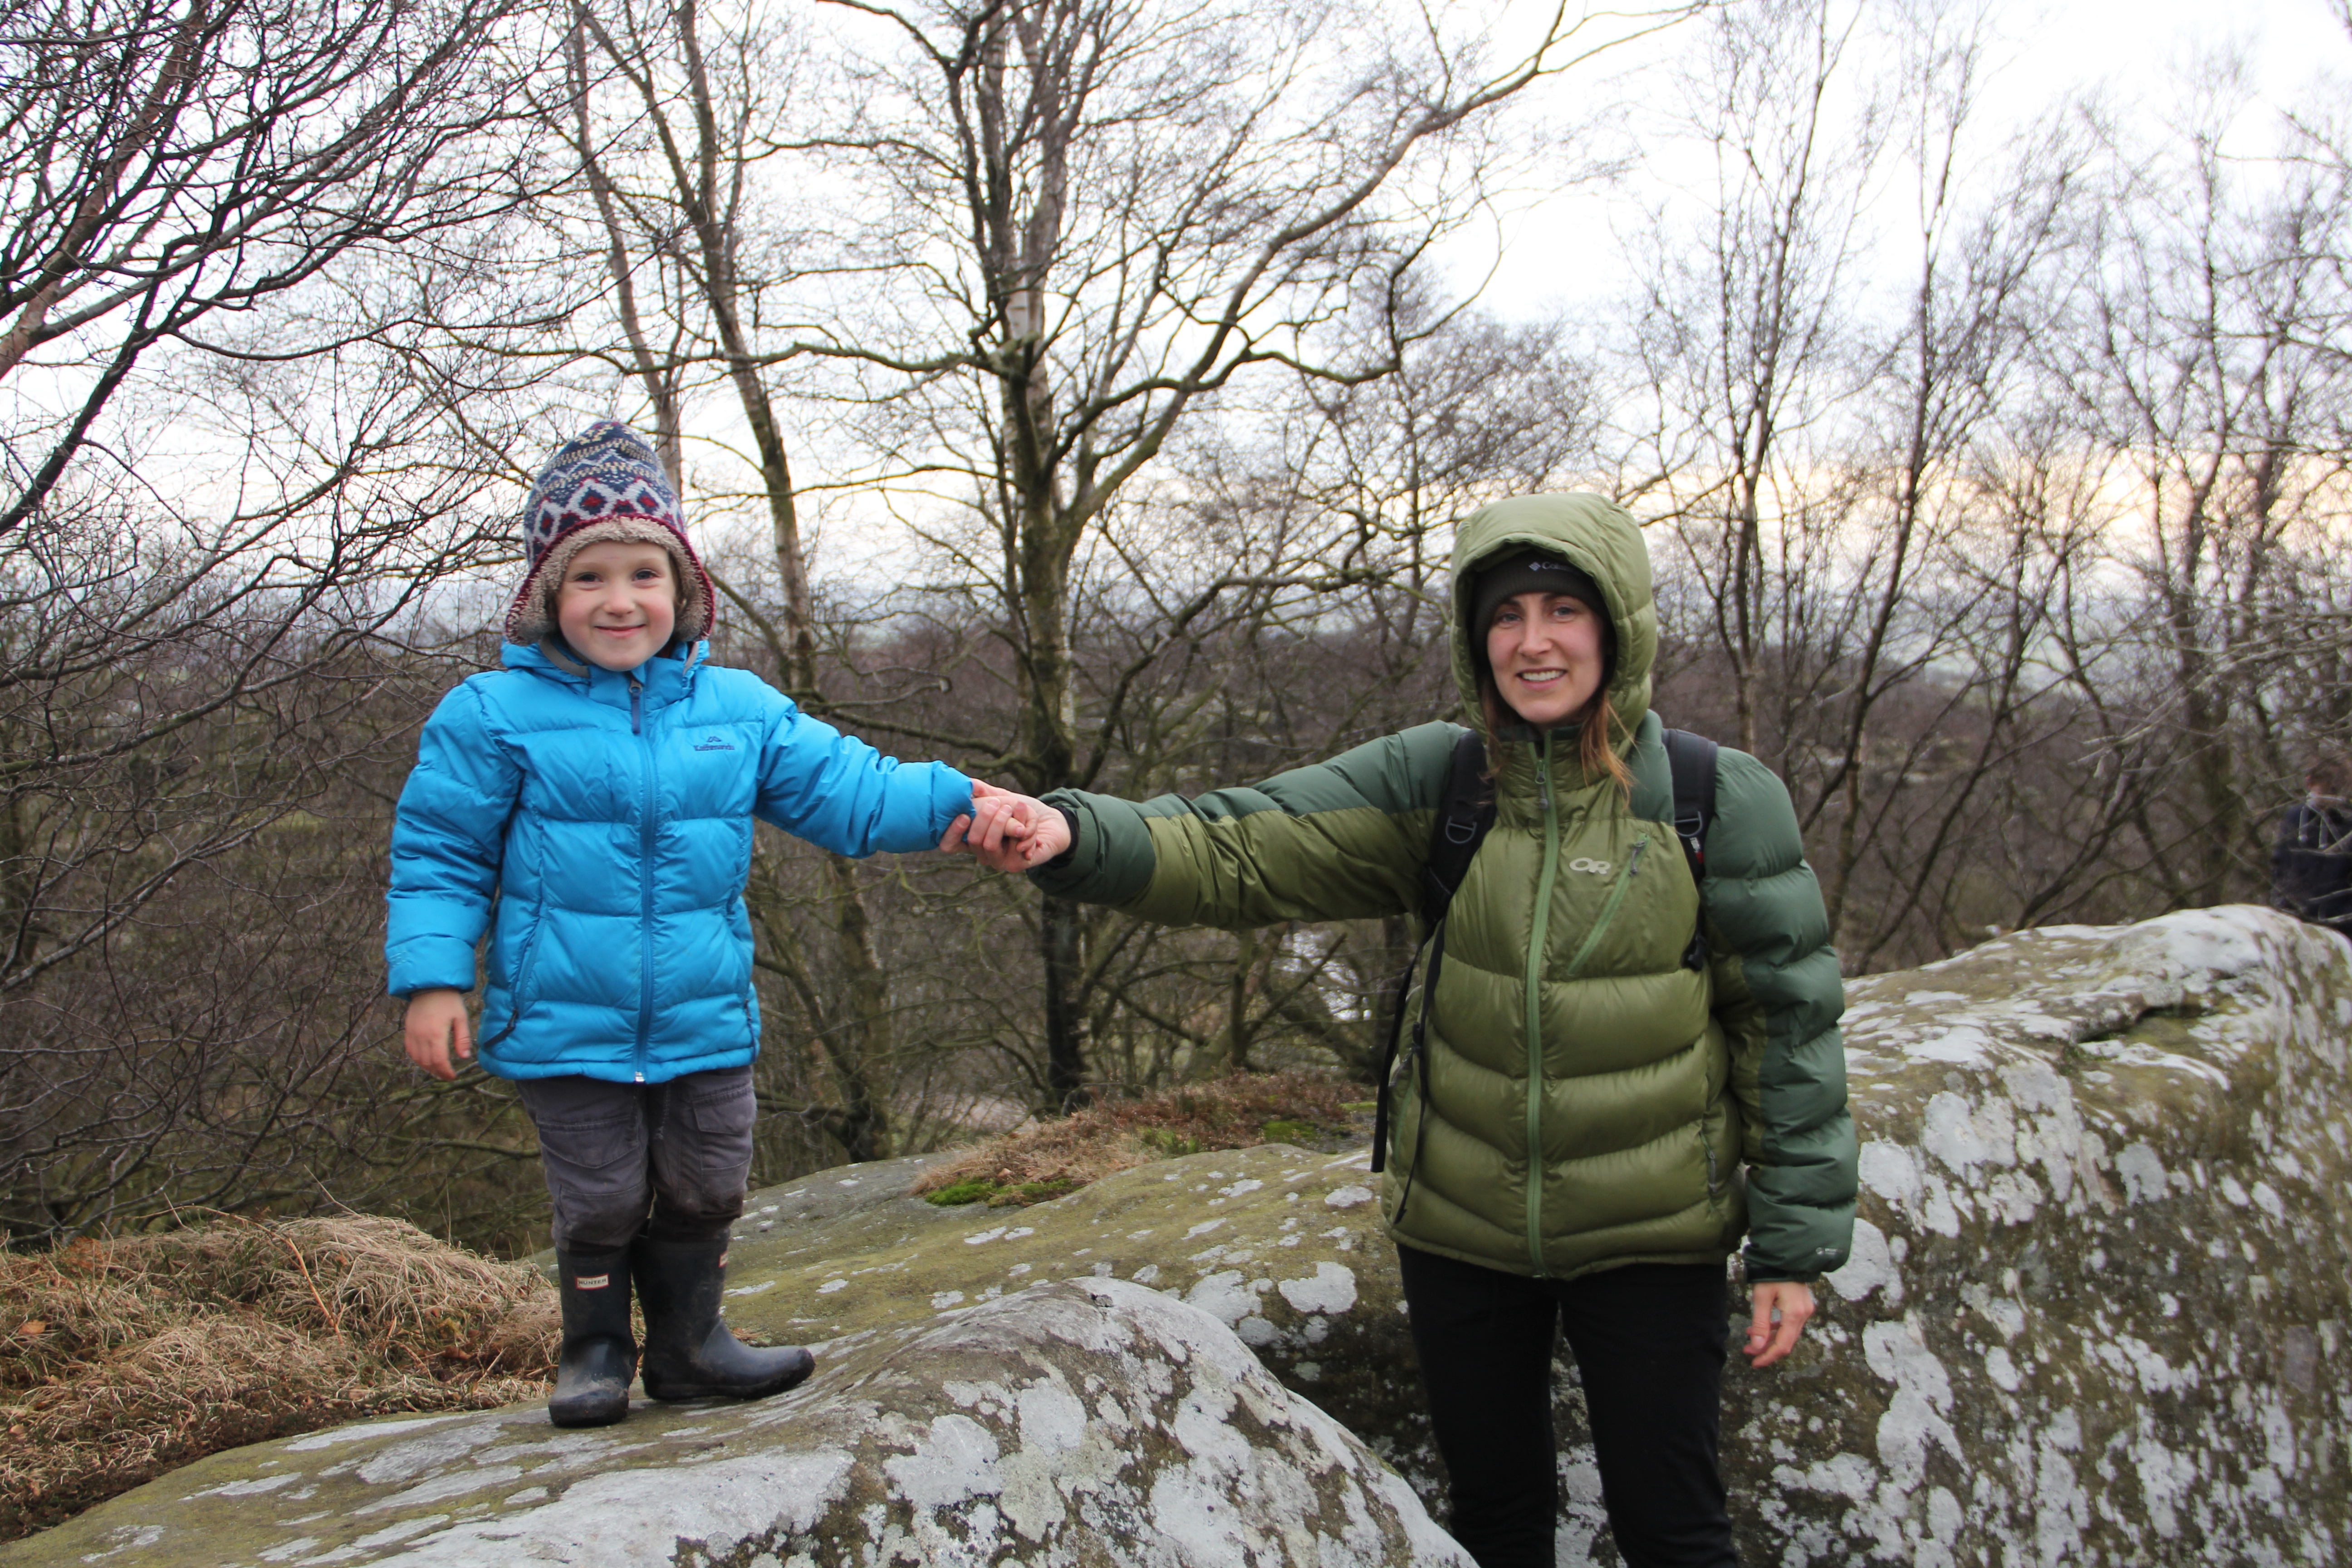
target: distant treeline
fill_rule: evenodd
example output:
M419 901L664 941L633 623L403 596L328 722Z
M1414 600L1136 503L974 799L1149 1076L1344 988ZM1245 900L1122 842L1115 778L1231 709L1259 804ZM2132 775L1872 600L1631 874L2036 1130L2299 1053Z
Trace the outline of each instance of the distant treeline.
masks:
M2263 107L2221 66L2180 82L2158 131L2098 102L2058 104L2032 125L1987 124L1981 17L1757 0L1481 41L1460 17L1094 0L851 8L239 3L179 12L145 0L34 1L0 53L13 118L0 123L0 1227L21 1245L206 1209L389 1211L477 1245L534 1246L540 1197L525 1121L497 1082L428 1083L400 1059L379 956L386 839L419 723L448 685L489 663L520 484L561 435L615 409L656 440L724 582L719 658L757 668L814 712L887 749L1021 784L1147 794L1249 781L1409 724L1462 714L1446 660L1449 524L1485 499L1537 489L1600 488L1648 522L1666 642L1655 706L1669 721L1756 752L1789 780L1850 971L1915 965L2021 924L2116 921L2263 893L2265 838L2312 753L2352 739L2346 462L2352 454L2352 165L2333 96ZM766 1025L761 1179L928 1147L1034 1111L1250 1065L1371 1074L1381 999L1410 948L1402 920L1231 933L1160 931L925 857L853 864L764 831L749 889ZM1498 190L1652 167L1675 177L1607 249L1633 282L1575 318L1504 320L1453 294L1428 258ZM1587 56L1662 62L1611 89Z

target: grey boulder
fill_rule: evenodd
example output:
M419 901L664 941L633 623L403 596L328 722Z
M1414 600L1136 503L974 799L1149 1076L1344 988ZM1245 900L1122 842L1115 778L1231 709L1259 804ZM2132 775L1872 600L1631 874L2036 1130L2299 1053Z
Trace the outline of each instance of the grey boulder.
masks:
M535 1408L372 1423L236 1450L201 1461L8 1551L7 1562L272 1568L359 1564L426 1568L541 1563L694 1568L843 1568L892 1563L1164 1568L1351 1568L1361 1563L1468 1568L1468 1559L1425 1514L1412 1492L1333 1419L1281 1386L1224 1325L1197 1309L1128 1281L1089 1279L1044 1284L834 1349L824 1375L797 1392L759 1404L637 1407L620 1428L560 1432Z

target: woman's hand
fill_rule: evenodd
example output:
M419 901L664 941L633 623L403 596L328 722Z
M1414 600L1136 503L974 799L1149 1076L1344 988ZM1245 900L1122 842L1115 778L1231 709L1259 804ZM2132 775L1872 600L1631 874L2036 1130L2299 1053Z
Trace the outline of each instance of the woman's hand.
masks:
M1750 1357L1753 1367L1761 1368L1782 1359L1794 1348L1816 1307L1810 1287L1799 1282L1767 1282L1752 1287L1753 1314L1743 1352Z
M463 994L452 988L429 988L410 994L404 1021L404 1046L412 1060L429 1074L445 1081L455 1080L457 1061L473 1056L469 1025Z
M1060 812L1036 799L975 780L973 785L973 812L952 822L939 847L943 851L968 850L991 868L1002 872L1019 872L1047 862L1070 847L1069 826Z

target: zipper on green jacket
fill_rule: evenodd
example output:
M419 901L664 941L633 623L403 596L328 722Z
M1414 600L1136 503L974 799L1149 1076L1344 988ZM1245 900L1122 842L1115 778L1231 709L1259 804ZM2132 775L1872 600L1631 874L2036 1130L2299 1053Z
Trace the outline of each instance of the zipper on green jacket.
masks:
M1610 928L1627 894L1649 840L1644 835L1637 838L1631 849L1625 868L1620 874L1593 926L1560 976L1566 981L1578 976L1601 940Z
M1540 1144L1543 1083L1540 1020L1541 956L1548 930L1549 903L1556 875L1559 848L1559 827L1549 780L1549 736L1538 762L1538 793L1546 816L1546 847L1532 931L1526 984L1526 1031L1528 1038L1528 1242L1531 1266L1537 1278L1548 1277L1541 1244L1541 1185L1544 1169ZM1561 974L1562 981L1576 979L1618 916L1649 842L1646 835L1636 839L1596 920Z
M1536 1278L1547 1276L1541 1244L1541 1193L1544 1167L1541 1136L1543 1045L1540 1025L1540 993L1543 960L1559 847L1559 827L1550 778L1551 735L1546 731L1537 752L1537 786L1544 816L1545 846L1530 931L1525 979L1525 1027L1527 1052L1526 1124L1528 1160L1526 1181L1527 1235L1531 1265Z

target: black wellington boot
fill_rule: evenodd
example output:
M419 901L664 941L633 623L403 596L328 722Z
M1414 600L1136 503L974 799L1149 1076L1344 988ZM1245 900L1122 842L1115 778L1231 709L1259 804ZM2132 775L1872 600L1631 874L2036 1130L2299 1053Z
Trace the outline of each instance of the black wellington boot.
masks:
M653 1240L640 1237L632 1248L637 1288L647 1326L642 1372L646 1393L656 1400L672 1401L719 1396L744 1399L763 1398L797 1385L814 1371L814 1356L803 1347L753 1348L738 1342L719 1318L728 1238L701 1242Z
M637 1347L631 1331L629 1248L604 1252L557 1251L563 1335L555 1390L549 1402L550 1420L558 1427L600 1426L622 1421L628 1414L628 1390L636 1367Z

